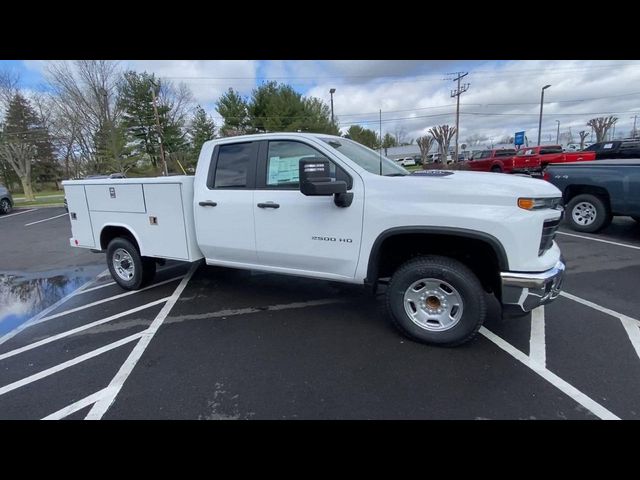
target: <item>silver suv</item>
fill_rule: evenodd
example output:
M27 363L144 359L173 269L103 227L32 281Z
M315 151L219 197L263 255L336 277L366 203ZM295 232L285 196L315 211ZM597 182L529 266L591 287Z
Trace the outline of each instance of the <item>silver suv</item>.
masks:
M10 193L6 187L0 184L0 214L8 214L12 209L14 203L12 197Z

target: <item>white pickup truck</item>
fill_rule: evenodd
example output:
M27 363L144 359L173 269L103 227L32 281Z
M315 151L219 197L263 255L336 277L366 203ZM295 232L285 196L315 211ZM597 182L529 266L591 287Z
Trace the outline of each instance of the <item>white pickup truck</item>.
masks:
M63 181L72 227L71 246L106 251L108 267L117 283L125 289L138 289L153 278L157 262L167 259L194 262L205 258L206 264L287 274L365 285L375 290L379 283L388 283L386 294L389 317L403 333L421 342L443 345L458 345L471 339L482 325L486 312L486 293L493 293L506 309L523 313L558 297L565 267L554 237L562 212L560 191L544 180L477 172L437 171L413 174L374 151L346 138L319 134L277 133L216 139L205 143L201 151L195 176Z

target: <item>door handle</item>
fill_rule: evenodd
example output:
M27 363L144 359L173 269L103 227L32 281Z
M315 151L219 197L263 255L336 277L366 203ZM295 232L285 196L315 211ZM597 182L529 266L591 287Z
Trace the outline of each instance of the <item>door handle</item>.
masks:
M199 204L201 206L209 206L213 207L217 206L217 203L209 200L205 201L200 201Z
M256 205L260 208L271 208L276 209L280 207L280 205L276 203L270 202L266 203L259 203Z

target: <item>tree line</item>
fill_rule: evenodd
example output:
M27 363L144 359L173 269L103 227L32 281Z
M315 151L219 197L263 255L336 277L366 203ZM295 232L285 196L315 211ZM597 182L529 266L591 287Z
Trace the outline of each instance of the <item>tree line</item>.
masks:
M85 60L72 62L49 62L45 69L46 84L35 92L20 87L19 78L10 72L0 72L0 178L10 187L19 186L29 200L34 198L34 185L59 185L60 179L77 178L92 174L122 173L128 176L158 175L163 173L165 163L170 173L192 173L203 143L216 137L280 131L292 131L340 134L338 120L332 121L331 108L319 98L302 96L289 85L271 81L256 87L247 98L231 87L214 104L223 122L219 126L194 99L192 92L184 83L174 84L151 73L124 70L114 61ZM351 125L344 135L375 150L414 143L401 128L382 137L374 131L358 125ZM442 158L446 158L455 127L440 125L427 130L429 134L416 139L424 161L436 143ZM597 141L602 141L616 121L616 116L591 119L587 124L596 132ZM468 147L480 140L480 135L467 139ZM580 133L582 145L589 133Z

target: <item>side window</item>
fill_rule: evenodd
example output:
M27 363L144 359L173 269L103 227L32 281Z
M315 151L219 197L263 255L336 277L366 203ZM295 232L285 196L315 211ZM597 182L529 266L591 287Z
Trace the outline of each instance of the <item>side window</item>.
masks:
M314 148L303 143L295 141L283 140L281 141L269 141L266 166L266 179L265 184L267 188L274 188L295 189L299 189L299 160L311 157L329 160L326 156ZM344 178L349 176L334 163L330 161L331 178L345 180L350 184L350 179Z
M252 162L251 162L254 150L252 143L239 143L237 144L219 145L213 188L242 188L247 186L248 169Z

